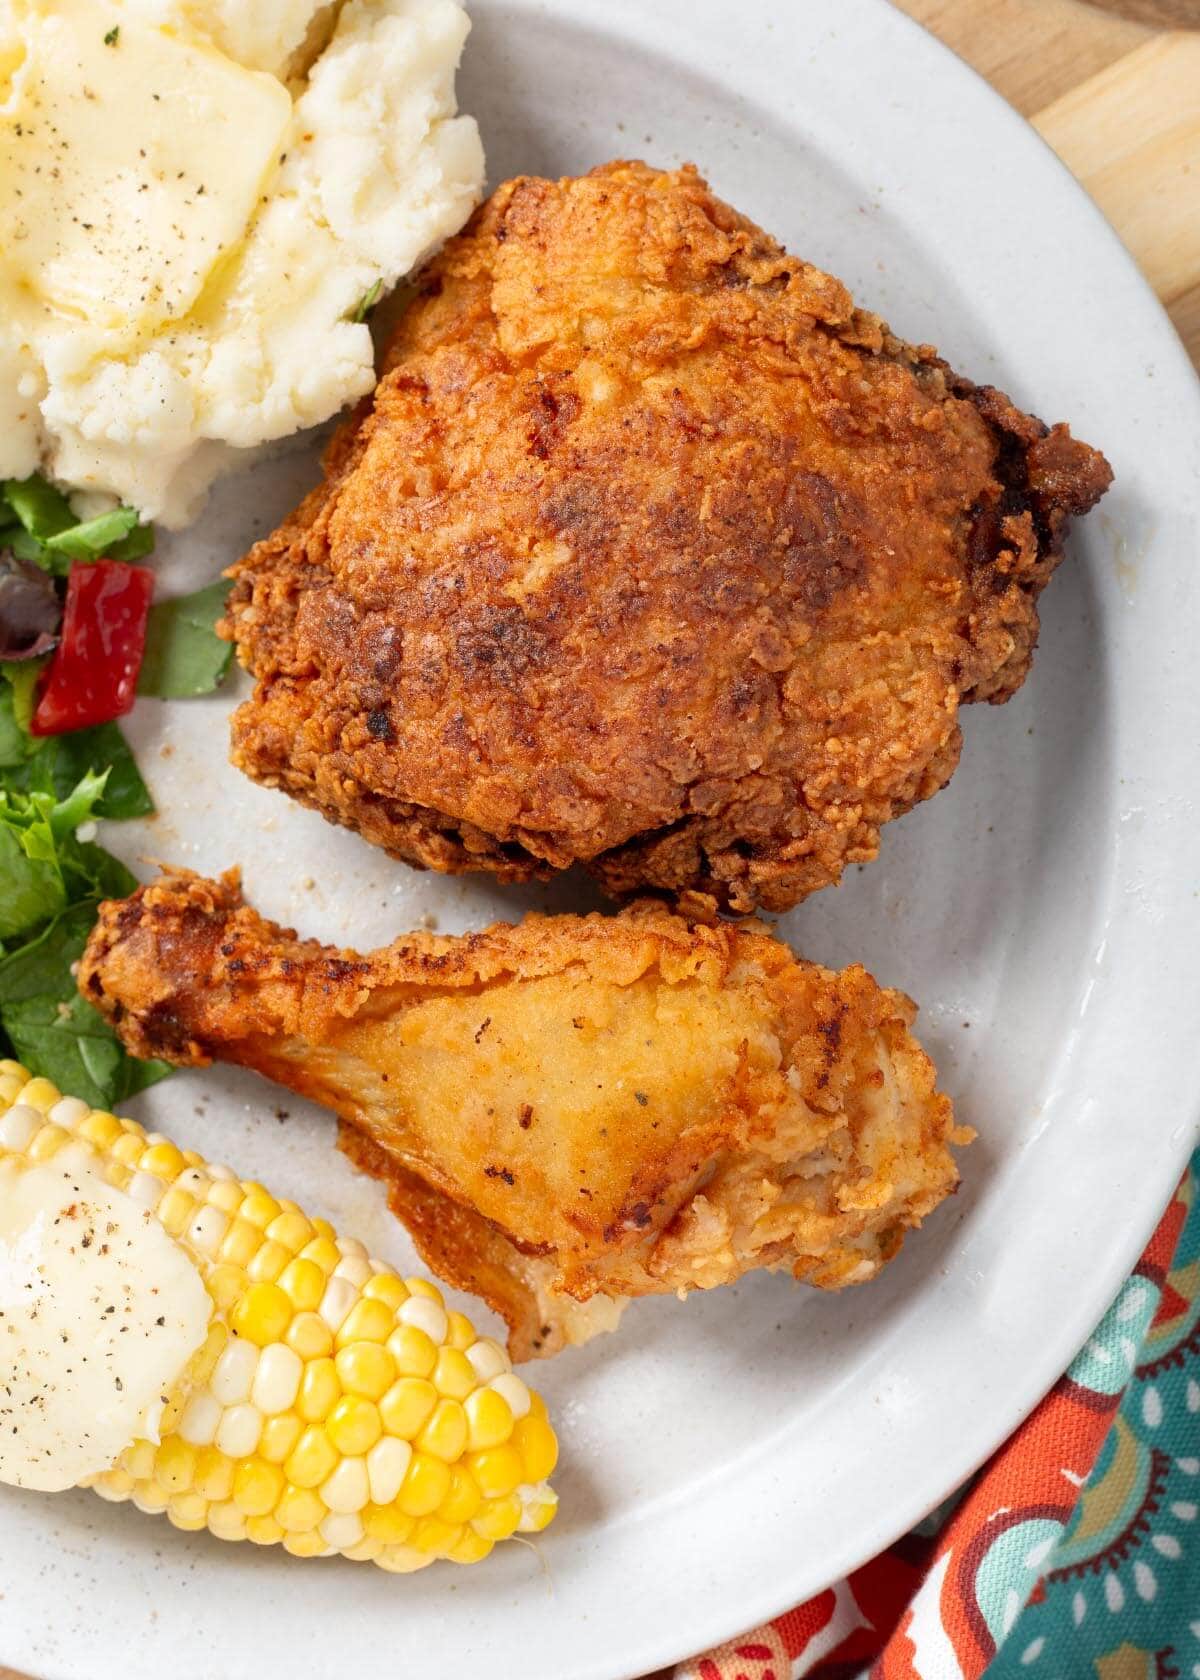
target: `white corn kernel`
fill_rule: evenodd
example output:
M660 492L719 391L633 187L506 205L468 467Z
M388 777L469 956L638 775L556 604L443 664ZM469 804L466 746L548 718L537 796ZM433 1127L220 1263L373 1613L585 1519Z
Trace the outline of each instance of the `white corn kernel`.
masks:
M319 1489L320 1496L330 1511L342 1514L360 1511L369 1501L369 1483L365 1460L361 1457L348 1457L343 1459Z
M215 1256L228 1228L229 1222L228 1216L218 1207L206 1203L200 1207L187 1228L186 1237L198 1251L211 1257Z
M206 1168L209 1179L226 1181L233 1180L236 1175L228 1166L220 1163L216 1164L209 1163Z
M231 1338L223 1350L214 1368L210 1382L210 1389L216 1400L224 1407L232 1406L248 1398L259 1358L259 1349L252 1343L236 1336Z
M207 1174L201 1169L196 1167L187 1167L174 1180L176 1186L200 1198L206 1194L208 1186Z
M441 1344L445 1339L448 1329L448 1320L444 1309L434 1301L424 1296L413 1295L401 1305L397 1315L400 1322L421 1330L436 1344Z
M488 1384L492 1379L511 1370L507 1356L494 1340L485 1337L479 1339L466 1350L466 1356L481 1383Z
M70 1142L55 1152L53 1160L56 1171L73 1172L91 1171L93 1165L95 1152L92 1145L85 1139L72 1137Z
M92 1111L87 1104L79 1099L71 1097L64 1097L51 1108L47 1117L55 1124L66 1130L74 1130Z
M222 1414L220 1405L208 1392L200 1391L190 1397L177 1427L179 1434L183 1440L194 1446L205 1446L211 1444L215 1438Z
M274 1343L267 1346L260 1355L250 1394L251 1402L265 1415L274 1415L288 1410L296 1398L303 1373L303 1362L291 1348L281 1343Z
M319 1532L324 1540L336 1550L342 1550L359 1542L363 1537L363 1527L360 1519L356 1513L331 1513L320 1523Z
M369 1452L366 1459L370 1498L377 1505L388 1505L395 1499L406 1474L413 1450L410 1443L392 1436L384 1436Z
M224 1410L217 1432L215 1444L228 1458L248 1458L255 1450L261 1435L263 1419L261 1414L253 1405L242 1403Z
M354 1257L367 1258L367 1250L364 1244L356 1238L339 1236L337 1240L338 1247L343 1257Z
M163 1181L155 1175L144 1171L137 1171L131 1178L125 1190L142 1208L151 1209L156 1207L164 1192L165 1187Z
M43 1117L35 1108L22 1104L14 1104L0 1119L0 1146L15 1152L23 1151L41 1127Z
M346 1278L333 1275L329 1280L318 1308L319 1314L331 1331L336 1334L358 1298L359 1289Z
M362 1256L352 1255L341 1260L332 1273L333 1279L345 1279L360 1290L373 1275L368 1259Z
M507 1371L489 1381L488 1387L499 1395L508 1405L515 1419L519 1419L530 1413L531 1399L529 1390L521 1378L511 1371Z

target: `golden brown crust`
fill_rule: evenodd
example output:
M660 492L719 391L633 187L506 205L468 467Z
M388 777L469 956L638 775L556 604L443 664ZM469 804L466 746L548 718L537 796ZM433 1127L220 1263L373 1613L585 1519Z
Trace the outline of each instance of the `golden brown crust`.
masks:
M359 1164L389 1181L391 1203L435 1271L482 1296L507 1318L519 1353L547 1352L592 1332L616 1302L644 1294L714 1287L754 1267L782 1268L826 1288L871 1277L956 1182L953 1115L928 1059L908 1032L913 1006L856 967L835 974L801 961L757 924L694 926L652 903L609 917L536 917L455 939L418 933L368 956L300 941L243 905L234 874L214 883L180 870L102 910L80 966L80 988L136 1054L197 1065L215 1058L248 1066L333 1109L342 1119L342 1145Z
M1036 598L1058 560L1068 516L1090 507L1111 476L1101 456L896 338L828 275L793 257L713 195L692 168L669 174L616 162L575 181L510 180L428 268L387 356L386 377L332 446L325 485L237 566L227 627L258 686L233 719L233 762L412 863L527 880L582 860L612 894L655 889L684 896L690 908L785 909L877 850L879 826L942 787L958 760L960 700L1007 698L1023 680L1037 636Z

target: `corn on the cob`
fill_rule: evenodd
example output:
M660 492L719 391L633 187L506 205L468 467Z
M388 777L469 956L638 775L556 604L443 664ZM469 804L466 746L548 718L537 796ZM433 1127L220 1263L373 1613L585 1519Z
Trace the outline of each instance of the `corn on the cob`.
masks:
M157 1438L132 1439L112 1466L83 1480L103 1496L167 1515L177 1527L263 1544L278 1542L297 1557L340 1555L398 1571L416 1570L437 1558L473 1563L514 1532L538 1532L553 1518L557 1498L547 1484L558 1450L543 1403L512 1370L505 1351L444 1304L438 1289L421 1278L402 1279L324 1221L126 1119L88 1108L12 1061L0 1061L0 1177L39 1164L97 1176L153 1216L193 1263L207 1292L208 1334L164 1397Z

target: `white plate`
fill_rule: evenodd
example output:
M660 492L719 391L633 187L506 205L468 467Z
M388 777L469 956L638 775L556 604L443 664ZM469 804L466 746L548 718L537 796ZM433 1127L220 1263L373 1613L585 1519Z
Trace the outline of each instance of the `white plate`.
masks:
M949 790L885 833L881 860L783 920L780 931L814 958L861 959L923 1001L920 1030L978 1143L965 1158L965 1188L870 1289L825 1298L764 1276L705 1298L639 1304L618 1333L537 1371L562 1429L561 1518L538 1547L504 1547L483 1568L395 1578L361 1565L300 1565L278 1552L226 1546L80 1494L0 1499L0 1659L48 1677L281 1680L296 1673L433 1680L613 1680L648 1670L775 1613L860 1563L925 1513L1009 1433L1084 1340L1145 1238L1191 1145L1199 1087L1198 739L1197 388L1176 338L1115 238L1030 129L953 57L880 0L798 3L478 0L461 92L483 123L493 181L515 171L576 172L616 154L699 161L718 190L800 252L837 272L910 339L933 339L956 364L1108 451L1118 479L1048 592L1036 674L1012 705L968 713L964 762ZM373 945L431 915L455 930L535 902L579 903L578 887L523 894L415 874L234 774L224 762L226 698L136 712L132 733L165 815L142 831L113 830L119 849L215 870L240 860L251 900L311 933ZM375 1190L335 1156L328 1120L243 1075L180 1075L143 1104L155 1122L320 1208L402 1263L412 1259ZM313 476L308 449L225 486L183 552L215 569L270 523Z

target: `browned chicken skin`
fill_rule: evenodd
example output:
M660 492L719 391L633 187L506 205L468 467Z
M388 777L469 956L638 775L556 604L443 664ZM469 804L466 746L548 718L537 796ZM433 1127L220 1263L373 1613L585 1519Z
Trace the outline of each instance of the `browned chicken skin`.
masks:
M523 880L583 861L608 892L669 891L691 911L785 909L877 851L880 826L945 785L958 760L960 701L1008 699L1024 679L1038 632L1036 599L1058 561L1070 515L1086 513L1111 480L1103 456L953 373L930 348L905 345L829 276L800 260L711 194L697 173L615 162L575 181L510 180L426 271L389 351L384 378L329 450L326 481L237 567L227 626L257 687L233 719L233 762L412 863Z
M949 1144L964 1141L928 1058L908 1032L914 1006L855 966L838 975L799 960L760 926L692 926L656 905L638 905L615 917L535 917L459 938L414 934L366 957L300 940L243 905L234 875L215 883L181 870L102 910L80 968L80 987L135 1053L192 1065L218 1059L250 1067L337 1112L346 1153L389 1184L391 1204L438 1275L483 1297L507 1319L515 1358L548 1353L610 1326L629 1297L718 1286L762 1266L832 1289L871 1278L958 1181Z

